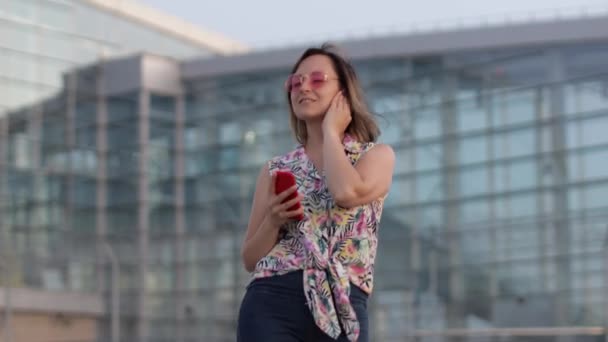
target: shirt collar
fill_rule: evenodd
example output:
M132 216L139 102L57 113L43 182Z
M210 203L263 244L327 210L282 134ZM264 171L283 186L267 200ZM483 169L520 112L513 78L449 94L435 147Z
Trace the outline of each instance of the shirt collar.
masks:
M347 151L351 153L361 153L363 150L363 144L360 142L354 137L349 134L345 134L342 142L345 149Z
M343 145L345 150L351 153L359 153L363 152L363 144L356 139L356 138L349 134L345 134L343 139L342 142ZM304 151L304 146L303 144L299 144L297 149L297 153L299 157L302 153L306 153Z

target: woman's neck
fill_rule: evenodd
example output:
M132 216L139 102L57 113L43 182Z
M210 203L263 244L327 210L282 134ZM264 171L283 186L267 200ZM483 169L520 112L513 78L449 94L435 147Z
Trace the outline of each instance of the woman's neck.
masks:
M307 123L307 139L304 145L305 150L309 159L311 159L318 169L320 170L322 169L323 155L323 144L324 138L322 126L322 122L317 123ZM340 134L341 141L343 140L344 134Z
M308 122L306 127L307 131L307 139L305 145L306 150L309 154L320 155L322 150L323 141L323 137L322 122L316 123L312 123Z

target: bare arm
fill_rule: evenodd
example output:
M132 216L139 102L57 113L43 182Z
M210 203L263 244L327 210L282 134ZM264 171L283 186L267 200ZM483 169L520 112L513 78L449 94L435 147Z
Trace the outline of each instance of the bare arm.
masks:
M245 268L248 272L253 272L258 261L266 255L277 243L278 234L280 227L292 217L302 212L302 208L292 211L288 211L287 209L302 199L299 196L283 204L280 203L297 189L295 186L285 191L278 195L275 195L273 190L274 184L274 177L270 176L269 170L266 164L260 172L258 177L250 216L246 234L241 253L242 260Z
M249 226L248 231L251 235L243 244L241 255L245 269L249 272L253 271L258 261L266 255L277 243L279 228L272 225L267 216L263 216L261 224L257 226Z
M387 145L376 145L362 156L355 166L352 165L344 150L340 136L340 132L345 132L352 119L350 105L341 90L335 95L329 108L323 120L323 146L322 150L326 181L330 192L336 204L342 207L349 208L368 203L387 194L391 185L395 157L392 148Z
M390 146L382 144L376 145L362 156L355 166L352 165L345 152L339 136L325 131L323 143L323 161L328 187L336 203L342 207L349 208L368 203L387 194L391 185L395 159L394 152Z

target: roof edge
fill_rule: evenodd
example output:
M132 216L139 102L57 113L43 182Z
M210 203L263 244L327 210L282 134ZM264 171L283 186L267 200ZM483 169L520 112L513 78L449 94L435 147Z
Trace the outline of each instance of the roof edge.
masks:
M114 0L110 1L105 0L85 0L84 3L94 6L102 10L116 14L139 22L160 31L164 32L195 44L203 46L221 55L227 55L238 54L247 52L251 49L245 44L229 38L217 33L201 29L201 28L176 17L165 13L161 11L129 0L125 1Z
M514 24L466 28L456 30L398 34L340 41L335 41L346 53L351 60L361 60L374 57L408 57L455 52L537 46L546 46L558 44L594 41L608 41L608 16L520 23ZM204 59L200 58L182 61L182 74L188 79L193 79L240 72L248 72L265 69L288 68L307 47L318 45L318 43L305 46L289 46L284 48L268 50L255 50L246 54L222 58L216 57Z

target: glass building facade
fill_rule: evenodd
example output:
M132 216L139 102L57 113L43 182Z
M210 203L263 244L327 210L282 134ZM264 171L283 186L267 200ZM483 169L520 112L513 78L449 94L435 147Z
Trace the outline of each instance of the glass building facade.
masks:
M61 89L63 73L77 66L86 64L102 59L145 51L182 59L209 55L226 54L244 49L241 45L224 38L207 39L201 30L192 27L186 32L180 32L176 29L168 30L165 26L175 26L185 25L136 3L99 0L0 0L0 90L0 113L40 100L56 93Z
M429 45L408 51L418 37L400 37L343 44L355 63L368 101L382 128L381 142L390 144L396 152L396 170L380 228L375 290L369 302L372 341L605 341L608 315L608 35L592 19L569 22L534 24L490 29L492 45L468 32L438 33L424 37ZM240 252L257 174L265 161L294 147L282 85L291 65L303 48L180 63L151 56L135 57L98 64L68 74L61 95L1 120L1 137L2 249L14 256L13 281L17 286L90 292L101 291L110 300L113 270L119 272L121 334L124 341L234 341L237 311L249 276L241 265ZM107 337L111 320L110 312L101 323L101 335ZM123 72L134 68L143 71L136 76ZM538 36L521 34L532 27ZM435 42L445 49L432 49Z

